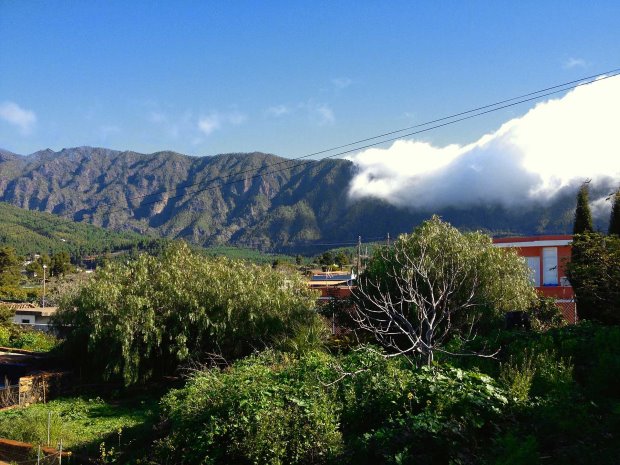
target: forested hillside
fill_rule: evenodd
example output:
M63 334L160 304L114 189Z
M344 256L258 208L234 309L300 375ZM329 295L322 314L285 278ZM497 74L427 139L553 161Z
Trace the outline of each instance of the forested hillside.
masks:
M369 199L353 202L348 198L348 187L356 167L345 160L291 160L262 153L220 155L207 157L192 157L172 152L160 152L149 155L88 147L79 147L54 152L48 149L24 157L0 150L0 200L26 209L50 212L76 221L85 222L119 231L131 231L187 240L200 245L237 245L262 249L313 253L322 242L356 241L358 236L369 239L407 231L436 212L458 227L468 229L481 229L494 233L556 233L569 231L574 207L573 192L548 206L508 210L498 206L487 205L466 209L445 209L441 211L415 211L395 207L377 199Z
M134 247L141 248L149 246L155 239L130 232L116 232L87 224L77 223L46 213L28 211L0 202L0 245L13 247L19 255L25 256L34 253L56 254L62 252L66 252L75 257L82 257L86 255L130 249Z

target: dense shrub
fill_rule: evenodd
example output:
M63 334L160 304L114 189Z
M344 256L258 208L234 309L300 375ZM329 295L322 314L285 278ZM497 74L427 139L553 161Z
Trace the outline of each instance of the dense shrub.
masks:
M484 446L490 444L490 439L504 420L502 416L509 404L506 394L491 378L483 374L447 367L424 367L415 371L403 368L410 380L402 391L390 389L389 396L382 398L394 404L390 409L374 411L382 420L378 426L376 420L370 419L365 432L358 424L359 433L346 438L351 464L397 463L402 464L431 463L478 463L484 454ZM343 407L343 412L353 409L359 398L350 397ZM371 382L363 385L369 390L373 384L389 380L372 376L366 380ZM358 423L364 419L360 412L352 415ZM346 421L343 417L343 428L346 432Z
M48 352L57 347L60 343L59 339L50 334L27 328L11 328L10 333L10 337L7 345L10 347L28 350L38 352Z
M321 372L328 370L328 356L320 353L309 354L299 359L267 352L257 356L248 357L225 371L214 369L196 373L184 388L170 393L163 401L164 411L170 423L171 433L159 446L160 457L166 457L180 464L229 464L302 464L325 463L337 456L342 446L342 438L338 428L338 409L317 379Z
M504 392L488 375L447 367L414 368L403 359L390 359L372 349L361 349L340 357L315 352L294 356L269 352L245 359L222 371L213 369L195 374L186 387L169 394L162 403L171 432L159 443L159 458L167 457L176 463L299 464L347 463L354 464L447 462L452 459L473 464L483 453L483 445L488 445L510 403Z
M314 325L318 316L314 310L316 294L309 290L300 276L283 274L270 268L222 258L206 258L193 253L183 244L176 244L166 248L158 258L145 255L130 263L110 263L79 290L62 303L58 321L74 329L68 335L67 348L72 359L81 363L83 369L110 379L119 378L128 384L147 380L155 376L174 372L179 365L192 359L199 359L207 353L217 353L228 359L233 359L281 341L283 337L293 335L305 325Z

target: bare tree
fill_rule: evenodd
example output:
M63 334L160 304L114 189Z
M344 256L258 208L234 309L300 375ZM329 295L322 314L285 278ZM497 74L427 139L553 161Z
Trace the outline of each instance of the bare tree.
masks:
M463 234L434 216L411 234L401 236L392 247L384 247L377 251L365 273L360 277L356 291L355 319L361 328L371 332L380 343L389 350L390 355L404 354L431 364L436 350L446 351L444 345L452 336L470 340L475 334L476 323L483 313L526 307L534 296L533 290L529 284L527 267L516 255L493 247L489 238L479 233Z

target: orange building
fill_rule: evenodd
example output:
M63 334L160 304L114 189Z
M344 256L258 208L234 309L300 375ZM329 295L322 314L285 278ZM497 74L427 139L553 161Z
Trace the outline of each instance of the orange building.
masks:
M532 273L532 281L538 293L543 296L555 298L558 305L567 321L574 324L577 320L575 298L574 292L566 276L566 265L570 261L571 251L572 235L548 235L544 236L513 237L497 238L493 240L495 246L503 248L513 248L525 259Z

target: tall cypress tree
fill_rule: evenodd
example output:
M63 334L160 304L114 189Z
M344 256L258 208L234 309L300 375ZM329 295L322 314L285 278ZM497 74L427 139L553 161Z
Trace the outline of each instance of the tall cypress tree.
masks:
M612 196L612 207L609 226L608 235L616 235L620 236L620 189Z
M585 182L581 187L577 195L577 206L575 212L575 216L573 234L582 234L594 231L592 217L589 205L589 197L588 182Z

